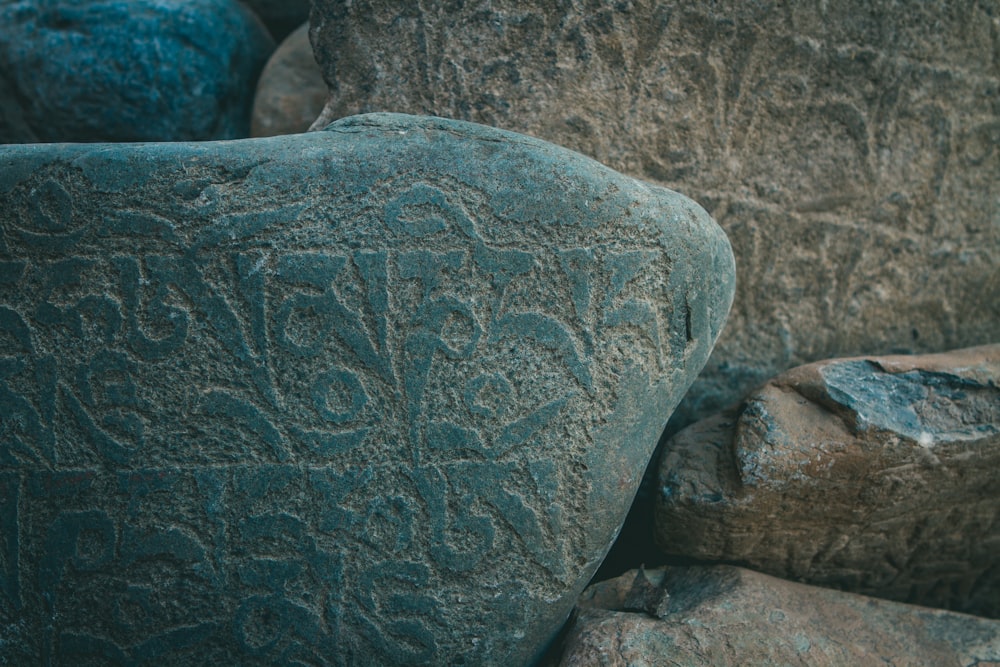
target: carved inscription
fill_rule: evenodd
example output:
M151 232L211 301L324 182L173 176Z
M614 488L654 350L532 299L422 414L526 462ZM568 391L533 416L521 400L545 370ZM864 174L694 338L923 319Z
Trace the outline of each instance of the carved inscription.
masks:
M454 179L404 173L358 193L349 189L281 206L260 205L224 173L196 168L186 186L149 185L141 196L97 194L79 174L47 166L0 197L5 216L0 234L0 621L27 619L46 629L29 644L52 664L121 664L230 657L235 645L246 664L350 664L370 657L396 664L440 661L443 635L449 639L448 655L475 664L491 649L457 611L472 595L492 623L519 623L527 601L554 596L577 577L583 538L565 524L586 507L583 448L591 431L567 432L568 414L588 414L597 429L613 410L618 376L637 366L648 376L664 374L674 343L669 264L654 232L646 238L581 245L571 229L535 229L504 217L486 193Z
M492 0L488 3L380 2L377 13L367 1L313 0L314 13L325 18L311 33L319 64L332 91L321 117L333 120L372 109L439 114L521 132L579 151L621 172L683 192L705 205L730 237L737 258L739 299L711 359L674 414L672 431L724 409L779 372L810 361L866 353L930 352L996 342L1000 313L995 306L1000 289L1000 106L1000 33L995 2L944 3L844 2L751 3L740 1L668 3L653 0L607 3L526 3L521 0ZM566 257L570 271L585 257Z

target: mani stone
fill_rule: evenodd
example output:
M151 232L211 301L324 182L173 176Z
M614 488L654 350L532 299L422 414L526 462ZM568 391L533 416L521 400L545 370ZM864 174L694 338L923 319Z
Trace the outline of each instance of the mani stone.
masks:
M186 0L177 3L154 0L7 0L0 3L0 96L0 143L79 141L189 141L248 137L250 113L257 76L275 46L266 29L252 12L235 0Z
M325 106L327 90L318 66L315 61L308 36L308 24L304 24L287 37L272 55L258 80L251 120L251 137L261 137L306 132Z
M657 542L665 552L703 559L743 563L770 574L896 600L1000 618L1000 344L935 355L872 357L832 360L796 368L769 381L738 406L684 429L666 444L660 463L655 520Z
M705 369L676 412L673 429L719 411L780 371L816 360L866 354L927 353L997 342L1000 318L1000 19L995 1L804 0L795 2L695 1L566 2L411 0L314 0L311 18L312 41L331 93L323 121L366 111L422 113L474 121L536 136L583 153L622 172L685 193L703 205L729 235L737 261L737 295L729 322Z
M13 662L39 655L55 664L107 663L204 664L525 664L538 657L555 634L617 534L664 422L708 356L731 303L735 267L725 234L700 207L679 194L630 179L576 153L525 136L460 122L395 115L349 118L321 132L233 142L127 145L6 146L0 149L0 641Z
M913 606L799 584L733 566L672 567L653 571L630 571L616 579L591 585L581 596L576 617L569 627L562 667L620 667L644 665L724 667L750 665L806 665L822 667L905 665L909 667L968 667L1000 664L1000 622L956 613Z

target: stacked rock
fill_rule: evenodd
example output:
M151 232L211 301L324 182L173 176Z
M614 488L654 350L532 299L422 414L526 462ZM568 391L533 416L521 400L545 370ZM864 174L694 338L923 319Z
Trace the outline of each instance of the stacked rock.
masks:
M591 586L580 599L578 614L570 628L560 666L571 667L652 664L669 664L705 667L736 667L744 665L900 665L923 666L995 664L1000 657L1000 622L955 613L917 607L795 583L733 566L722 565L667 568L650 572L636 571Z
M1000 245L998 14L987 4L814 0L788 8L756 3L630 2L590 8L509 0L476 3L333 0L302 0L85 0L0 1L0 143L206 140L328 131L231 143L0 147L0 661L29 664L526 664L538 661L575 605L564 643L545 658L568 665L787 663L977 665L1000 662ZM657 515L631 535L681 565L634 571L582 590L615 539L660 432L676 414L639 510ZM672 192L632 177L688 192L709 211ZM712 353L733 297L731 322ZM526 133L583 153L620 173ZM623 547L628 568L642 561Z
M898 600L1000 618L1000 362L1000 344L935 355L838 359L800 367L772 379L734 408L683 430L666 445L659 467L656 537L664 551L707 560L745 563L770 574Z
M1000 662L1000 599L1000 344L934 355L836 359L800 367L777 376L730 409L688 427L667 442L659 466L655 535L665 553L706 562L741 563L783 579L726 565L674 567L649 572L635 571L587 588L567 635L563 665L625 665L664 655L674 664L707 665L776 664L928 665L980 665Z

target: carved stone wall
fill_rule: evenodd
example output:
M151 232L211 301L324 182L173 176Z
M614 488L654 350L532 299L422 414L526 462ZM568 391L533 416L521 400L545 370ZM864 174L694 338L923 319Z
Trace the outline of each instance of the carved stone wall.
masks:
M931 1L812 0L786 3L674 1L599 2L595 0L452 2L315 0L311 20L313 45L331 91L326 120L363 111L403 111L472 120L537 136L580 151L620 171L676 189L704 205L730 236L739 268L734 313L707 367L678 411L685 423L723 408L775 373L809 361L861 354L935 352L995 342L1000 325L1000 13L993 0Z

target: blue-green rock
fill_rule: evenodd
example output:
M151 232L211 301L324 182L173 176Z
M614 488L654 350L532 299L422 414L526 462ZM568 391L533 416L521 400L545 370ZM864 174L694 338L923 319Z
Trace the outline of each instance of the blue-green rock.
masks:
M275 45L265 27L252 12L235 0L10 0L0 3L0 143L68 141L189 141L247 137L256 79Z
M536 659L557 631L618 531L665 420L704 364L733 298L734 266L726 237L701 208L676 193L623 176L577 154L528 137L460 122L392 115L347 118L322 132L266 139L198 144L7 146L0 151L0 642L12 658L56 664L523 664Z

